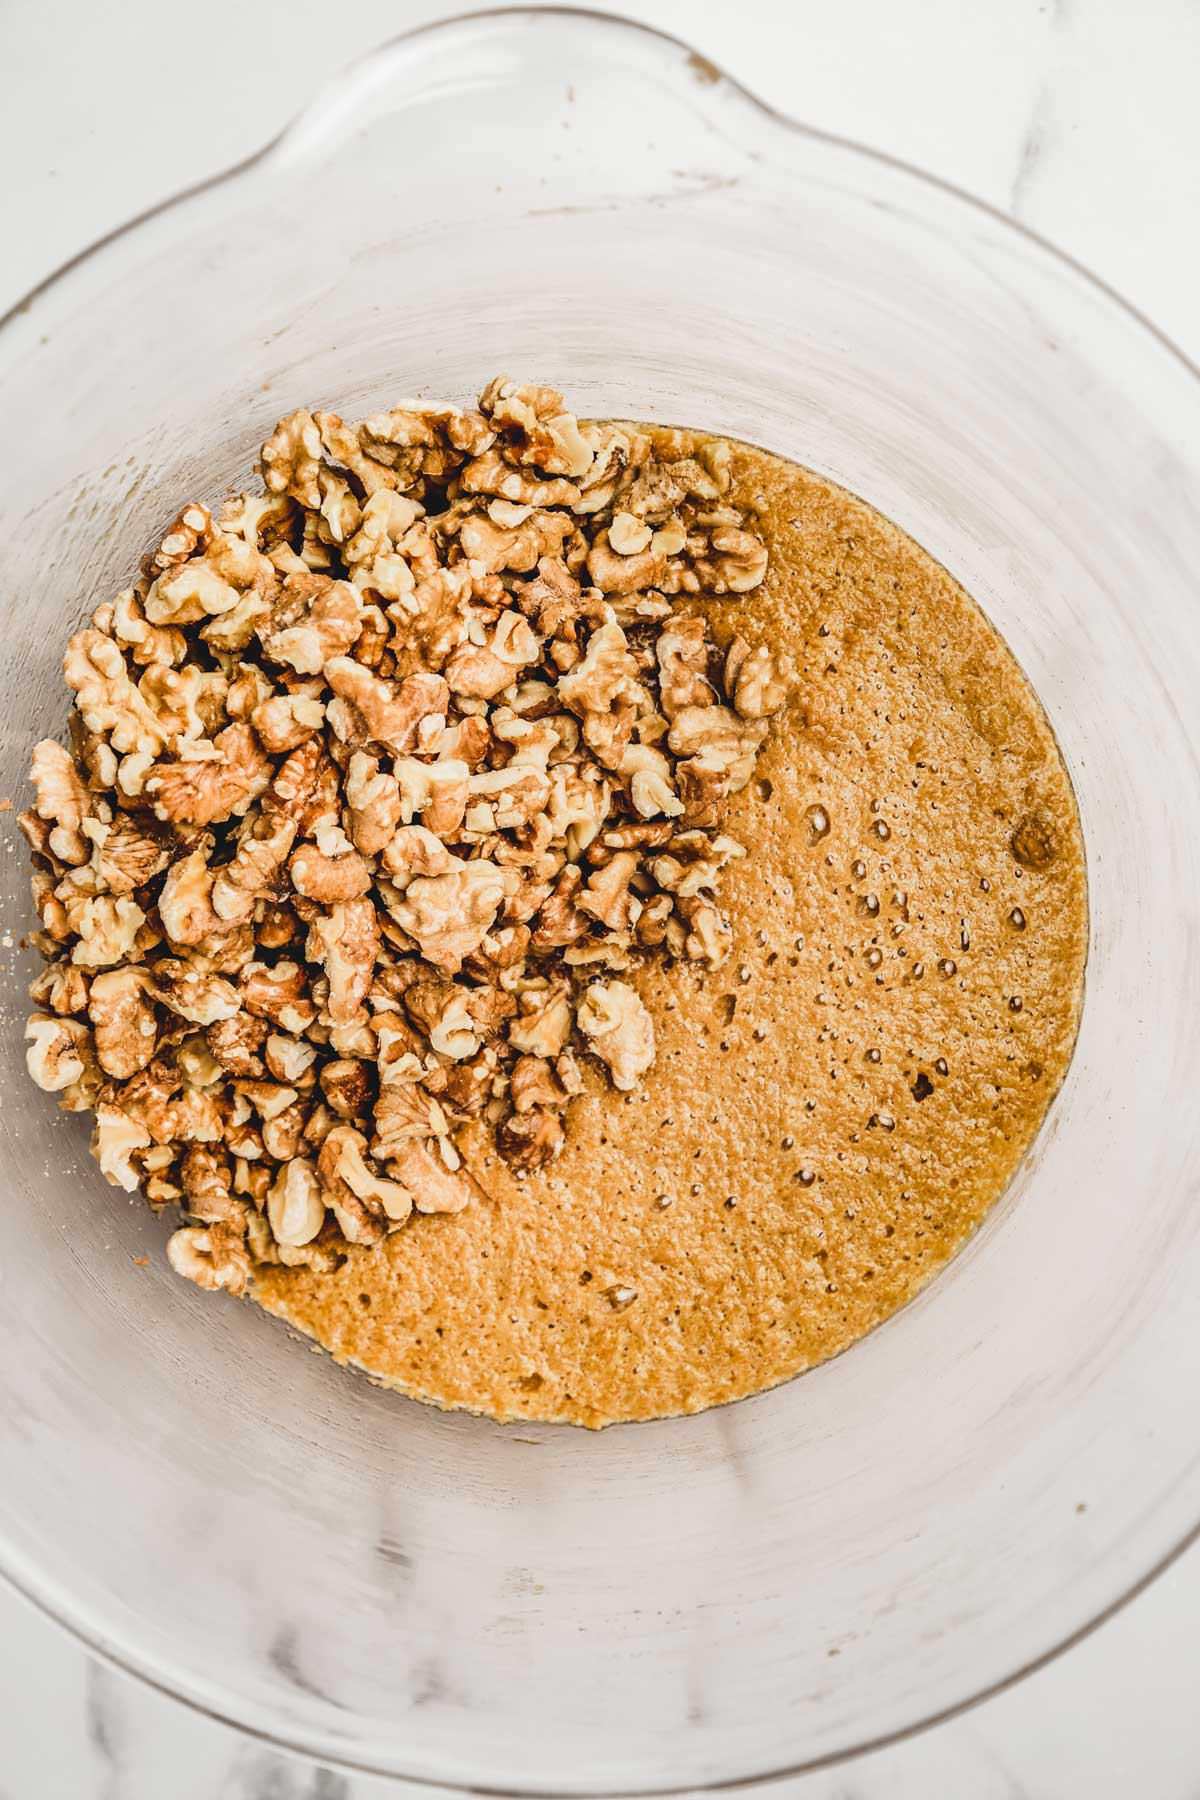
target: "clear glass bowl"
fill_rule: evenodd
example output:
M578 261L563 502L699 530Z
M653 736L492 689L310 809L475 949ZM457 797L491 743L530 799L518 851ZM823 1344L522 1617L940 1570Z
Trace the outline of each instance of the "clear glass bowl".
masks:
M312 1353L252 1307L206 1297L172 1276L144 1205L106 1186L86 1154L86 1122L62 1118L25 1077L19 1031L32 959L14 948L4 965L0 1563L18 1585L104 1655L196 1705L331 1761L463 1786L562 1794L715 1784L838 1758L956 1708L1036 1664L1104 1615L1186 1541L1200 1518L1199 1069L1200 384L1173 349L1082 271L997 215L905 169L777 118L681 44L617 21L573 12L509 12L461 20L390 44L357 67L260 157L99 245L41 288L0 331L0 405L8 449L0 502L4 795L23 796L28 745L65 720L58 663L65 634L131 569L184 494L215 495L242 477L276 416L312 399L351 414L394 395L469 397L497 369L564 385L581 410L697 424L769 444L869 498L959 576L1014 646L1052 717L1076 782L1090 854L1093 938L1082 1033L1066 1088L1021 1175L968 1248L913 1304L845 1355L781 1390L700 1417L602 1432L501 1427L404 1402ZM6 944L29 920L25 861L7 820Z

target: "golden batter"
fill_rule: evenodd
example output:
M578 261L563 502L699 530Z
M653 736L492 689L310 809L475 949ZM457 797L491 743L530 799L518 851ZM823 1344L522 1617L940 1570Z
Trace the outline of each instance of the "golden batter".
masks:
M1002 1191L1062 1080L1076 1035L1088 930L1083 846L1070 782L1043 712L1008 650L949 574L869 506L809 472L745 445L735 455L735 497L743 506L762 496L770 572L757 592L704 603L716 635L786 646L800 671L794 698L773 726L750 787L730 802L723 824L750 852L724 873L720 898L735 928L735 955L713 975L686 964L648 967L634 978L654 1018L658 1058L641 1091L626 1099L595 1076L571 1113L565 1152L544 1171L518 1182L480 1130L462 1146L489 1199L389 1236L379 1250L350 1248L338 1273L260 1267L254 1297L333 1352L422 1399L492 1414L589 1424L693 1411L773 1385L844 1348L903 1304L951 1256Z

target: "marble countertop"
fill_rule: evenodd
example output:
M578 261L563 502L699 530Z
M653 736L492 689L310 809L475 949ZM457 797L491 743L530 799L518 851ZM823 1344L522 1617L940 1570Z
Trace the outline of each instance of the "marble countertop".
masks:
M1195 106L1195 72L1200 63L1200 7L1187 0L921 0L844 0L834 7L760 0L703 9L686 0L625 0L623 11L681 35L780 108L926 168L1010 211L1107 279L1200 361L1200 117ZM85 7L80 0L9 0L0 10L0 66L6 75L0 160L21 176L0 185L0 311L80 246L160 197L255 148L340 64L394 32L460 8L389 0L365 0L332 16L317 0L210 0L200 13L173 0L124 0L119 7ZM779 1789L797 1800L1023 1800L1115 1800L1137 1789L1159 1800L1194 1800L1200 1792L1200 1733L1194 1640L1200 1621L1200 1548L1192 1549L1112 1621L1045 1670L978 1708L906 1743ZM0 1800L378 1800L405 1790L280 1756L106 1669L14 1595L0 1587Z

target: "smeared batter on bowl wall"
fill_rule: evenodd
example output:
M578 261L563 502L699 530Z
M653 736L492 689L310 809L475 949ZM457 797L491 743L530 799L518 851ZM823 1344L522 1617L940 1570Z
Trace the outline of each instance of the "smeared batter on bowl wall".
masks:
M722 896L735 931L735 954L713 975L681 963L647 967L637 986L653 1017L659 1055L644 1089L623 1097L591 1072L560 1159L519 1182L482 1132L468 1132L461 1147L487 1198L366 1250L350 1246L336 1273L262 1266L252 1289L260 1304L386 1382L442 1405L589 1425L696 1410L773 1385L841 1350L904 1303L949 1258L1001 1193L1062 1080L1076 1035L1088 930L1083 844L1069 779L1041 708L1007 648L947 572L869 506L804 470L748 446L735 447L735 499L757 505L771 557L765 585L751 594L698 602L722 642L739 630L791 652L800 678L744 792L730 800L723 823L751 852L725 872Z

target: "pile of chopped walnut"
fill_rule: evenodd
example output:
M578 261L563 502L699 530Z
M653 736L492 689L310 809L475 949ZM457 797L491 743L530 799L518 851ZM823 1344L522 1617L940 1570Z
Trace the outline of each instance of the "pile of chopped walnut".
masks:
M722 801L746 784L792 671L739 638L718 654L699 611L676 608L674 597L748 592L764 579L767 549L729 502L730 447L714 439L693 457L667 435L575 419L556 391L494 380L474 410L396 408L348 428L336 414L293 412L262 447L265 493L232 499L215 523L204 504L186 504L136 581L69 642L63 672L75 695L70 750L45 740L32 753L36 805L20 821L34 852L37 943L48 964L34 984L28 1060L33 1079L70 1110L96 1113L93 1149L108 1180L188 1215L168 1245L172 1266L202 1285L241 1292L256 1261L333 1267L342 1241L374 1245L416 1213L460 1210L474 1188L454 1145L457 1126L482 1117L516 1170L538 1169L563 1146L565 1110L582 1088L580 1054L599 1059L616 1087L631 1091L654 1062L653 1022L627 975L649 954L719 965L731 933L713 895L721 868L744 849L719 830Z

